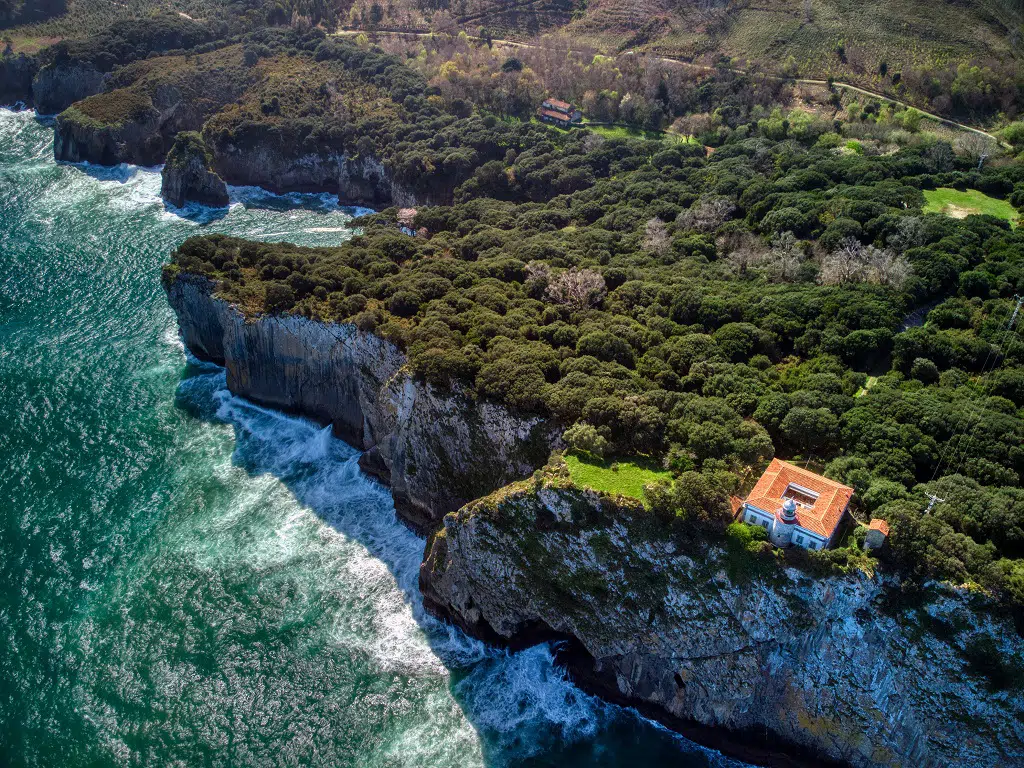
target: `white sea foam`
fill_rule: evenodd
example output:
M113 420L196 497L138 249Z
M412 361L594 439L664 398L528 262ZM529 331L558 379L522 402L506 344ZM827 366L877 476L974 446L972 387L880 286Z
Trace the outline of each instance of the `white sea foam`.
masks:
M359 472L357 451L332 437L329 429L304 419L285 415L231 395L223 386L222 372L193 377L181 385L214 400L217 418L235 428L237 444L235 460L257 475L249 500L243 495L235 501L243 517L267 501L268 484L285 483L296 504L279 521L272 542L257 544L247 556L278 561L296 556L295 547L309 547L309 525L320 526L329 537L320 541L349 607L334 617L331 641L368 657L381 672L430 677L447 676L449 668L468 669L468 674L453 687L456 697L472 727L457 738L464 740L475 728L521 756L543 749L542 742L523 735L538 728L556 738L569 741L592 738L609 718L623 714L574 687L556 665L548 645L513 654L489 648L425 614L416 582L424 543L396 520L388 492ZM419 743L430 723L422 723L388 748L409 756L404 765L428 764L406 750L409 744Z

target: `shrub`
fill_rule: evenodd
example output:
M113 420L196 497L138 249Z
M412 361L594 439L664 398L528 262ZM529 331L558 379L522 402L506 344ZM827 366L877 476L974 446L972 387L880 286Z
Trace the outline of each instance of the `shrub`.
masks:
M574 425L564 432L563 437L564 442L574 451L591 455L598 458L603 458L609 447L609 442L599 434L596 428L589 424L580 422Z

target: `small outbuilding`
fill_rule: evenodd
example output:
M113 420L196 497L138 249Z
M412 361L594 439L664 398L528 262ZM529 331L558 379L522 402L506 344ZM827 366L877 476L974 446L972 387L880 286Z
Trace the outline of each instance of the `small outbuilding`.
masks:
M865 549L872 550L877 549L883 546L887 540L889 533L889 526L885 520L875 518L870 521L864 541L864 545Z

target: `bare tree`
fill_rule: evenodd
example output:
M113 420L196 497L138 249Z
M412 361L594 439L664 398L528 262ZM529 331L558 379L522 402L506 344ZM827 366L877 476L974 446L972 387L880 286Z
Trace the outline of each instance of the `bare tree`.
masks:
M829 284L842 284L862 281L864 274L864 261L862 257L864 246L854 238L847 238L840 243L838 247L824 258L819 276L820 283Z
M671 247L671 243L666 225L660 218L655 217L649 220L645 226L645 234L642 247L660 256L665 256L669 251Z
M764 260L764 270L767 275L774 280L788 282L796 280L799 274L800 269L806 258L803 248L794 234L790 230L780 234L774 238L771 249Z
M709 233L714 231L732 217L736 209L735 205L731 200L721 197L708 197L697 201L688 209L679 214L676 221L678 226L683 229L696 231L702 233Z
M904 256L899 255L888 249L878 249L872 246L868 246L866 256L869 278L873 282L896 288L901 288L912 273L911 265Z
M761 240L749 232L734 232L719 237L716 243L719 253L724 254L723 259L738 275L746 275L748 270L759 265L764 259L764 248Z
M601 134L590 132L584 140L584 149L589 153L596 151L607 141Z
M607 291L607 287L601 274L594 270L573 268L563 272L551 280L546 292L546 298L553 303L567 306L574 310L600 305Z
M979 169L986 159L998 152L998 144L990 138L981 134L972 132L965 132L958 135L954 141L954 148L957 153L978 161Z
M847 238L830 254L823 261L819 279L822 283L835 285L857 282L871 282L893 287L901 287L912 272L911 266L904 256L900 255L889 249L879 249L871 245L866 246L853 238Z
M919 246L924 244L925 240L924 224L922 218L917 216L905 216L900 219L895 233L889 237L888 244L898 251L903 252L910 248Z

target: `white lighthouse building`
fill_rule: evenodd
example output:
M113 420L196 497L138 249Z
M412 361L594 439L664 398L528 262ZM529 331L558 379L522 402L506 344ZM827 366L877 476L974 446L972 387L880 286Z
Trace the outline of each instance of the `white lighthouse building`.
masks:
M853 494L854 489L774 458L764 473L737 511L737 518L749 524L761 526L767 530L771 542L778 547L799 546L809 549L823 549L832 545Z

